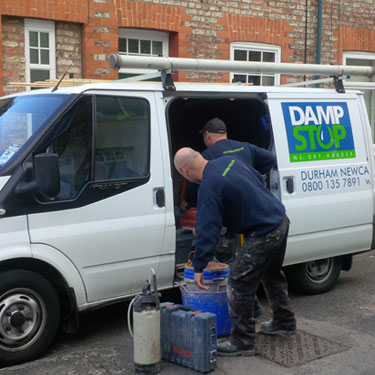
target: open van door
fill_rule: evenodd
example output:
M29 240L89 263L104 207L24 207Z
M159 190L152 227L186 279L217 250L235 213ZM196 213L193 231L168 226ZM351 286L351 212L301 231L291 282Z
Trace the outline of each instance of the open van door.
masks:
M341 268L340 256L370 249L373 231L373 179L369 161L369 147L366 138L369 134L368 121L364 116L365 110L359 96L354 94L319 93L319 97L299 92L298 94L274 93L267 95L273 130L279 176L279 181L271 181L271 186L276 183L280 185L281 198L291 222L285 265L304 264L293 268L304 292L317 293L329 290L336 281Z

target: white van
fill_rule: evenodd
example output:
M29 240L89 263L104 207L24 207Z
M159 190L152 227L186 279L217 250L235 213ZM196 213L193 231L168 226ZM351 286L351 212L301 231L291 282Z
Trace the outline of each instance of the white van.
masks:
M176 84L174 90L166 90L161 83L132 83L110 82L65 88L36 90L0 98L0 362L3 366L37 358L51 342L60 323L70 332L78 327L78 312L122 300L140 292L151 267L156 271L159 289L173 288L177 264L186 259L186 249L176 247L178 224L175 213L181 197L182 181L173 166L173 154L184 145L202 151L204 147L199 131L209 118L219 117L226 122L230 138L249 142L273 151L277 157L277 164L267 179L268 187L285 204L291 223L285 266L291 282L297 282L306 293L317 293L329 290L337 280L341 269L349 270L353 254L373 249L374 234L374 158L370 130L363 95L359 92L339 93L332 89L321 89L224 85Z

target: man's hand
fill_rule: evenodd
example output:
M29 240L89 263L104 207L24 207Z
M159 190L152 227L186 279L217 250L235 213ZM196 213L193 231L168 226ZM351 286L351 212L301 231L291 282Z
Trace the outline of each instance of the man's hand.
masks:
M202 272L194 272L194 281L198 288L201 289L206 290L210 289L208 287L204 285L204 281L203 274Z

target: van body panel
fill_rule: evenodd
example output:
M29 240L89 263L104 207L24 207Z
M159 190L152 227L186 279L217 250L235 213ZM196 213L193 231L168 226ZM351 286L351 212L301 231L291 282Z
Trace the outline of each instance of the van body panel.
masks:
M49 264L57 270L64 279L69 287L73 287L78 307L80 311L82 306L86 305L87 297L82 278L78 270L74 264L69 258L56 248L44 244L38 243L34 243L36 244L31 244L31 248L33 259L37 259Z
M299 95L287 94L282 96L275 94L268 95L272 123L277 157L282 199L291 222L286 261L286 265L306 259L318 259L345 253L369 250L371 246L373 217L373 167L369 160L367 142L364 135L368 126L361 115L364 109L357 95L333 94L326 96ZM312 240L306 242L306 235Z
M371 133L371 128L368 117L367 112L366 105L363 94L357 96L358 97L360 104L361 109L360 113L360 117L364 125L363 129L363 133L364 143L366 148L366 152L368 156L368 163L371 168L371 175L375 177L375 163L374 154L375 150L373 142L372 143L373 136ZM372 191L373 212L375 213L375 188L373 188ZM375 229L375 218L374 220L374 231ZM373 235L373 244L375 240L375 238ZM374 243L371 248L373 250Z
M312 233L303 234L296 236L289 236L288 239L287 251L284 263L285 266L313 261L319 259L325 259L328 257L332 257L364 251L370 250L368 244L372 238L372 225L366 225L362 226L337 229ZM337 238L341 239L338 242Z
M170 135L168 131L166 120L167 115L165 106L167 101L163 98L162 93L157 91L155 94L156 110L155 116L157 116L159 125L159 135L160 147L163 163L162 165L165 178L164 184L165 198L166 222L166 227L172 227L172 233L175 235L175 227L174 204L172 171L173 167L173 156L172 151L170 148ZM166 242L165 247L165 252L170 253L175 247L175 237L173 239L169 238L170 242Z
M161 289L169 288L173 286L175 273L174 272L176 263L175 259L176 245L176 230L175 226L166 227L163 248L163 252L160 258L158 270L159 270L158 275L157 284L158 282L158 288ZM173 272L170 271L173 270Z
M27 228L27 220L26 216L18 216L16 217L2 218L0 228L0 235L1 239L0 244L0 261L23 257L30 258L32 255L30 247L30 243Z

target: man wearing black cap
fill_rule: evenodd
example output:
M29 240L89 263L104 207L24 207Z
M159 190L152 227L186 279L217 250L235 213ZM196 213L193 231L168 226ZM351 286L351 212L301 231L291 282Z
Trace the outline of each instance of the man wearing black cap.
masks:
M246 164L250 164L263 175L267 173L272 168L275 163L275 158L266 150L246 142L235 141L227 138L227 129L225 124L220 118L213 118L207 122L203 128L199 133L203 135L203 139L207 149L202 152L202 156L208 160L211 160L221 156L231 156L239 158Z
M275 159L269 151L246 142L235 141L227 138L227 129L225 123L220 119L216 117L211 119L207 122L199 133L203 135L204 142L207 148L202 152L202 156L207 160L212 160L222 156L232 156L238 158L248 165L254 168L263 175L269 171L275 163ZM217 246L215 255L218 260L225 263L233 262L236 243L236 235L225 228L222 229L221 237ZM190 205L196 205L196 198L199 185L195 184L189 183L187 187L185 198ZM263 312L263 308L256 297L254 305L254 318L259 317Z
M212 160L222 156L232 156L241 159L245 164L250 165L263 175L267 173L274 165L276 160L273 155L266 150L249 143L232 140L227 138L227 129L225 123L220 119L216 117L207 122L199 133L199 134L203 134L203 139L207 148L202 152L202 156L208 160ZM189 183L187 188L185 198L189 205L194 206L196 205L196 201L198 185Z

